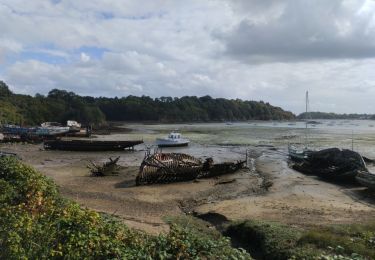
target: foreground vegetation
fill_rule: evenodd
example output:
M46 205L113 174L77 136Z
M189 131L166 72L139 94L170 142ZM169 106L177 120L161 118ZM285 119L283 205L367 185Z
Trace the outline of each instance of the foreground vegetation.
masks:
M153 236L127 228L126 226L111 216L103 215L90 210L81 208L78 204L64 199L60 196L54 183L31 168L12 158L0 158L0 259L44 259L48 258L71 259L251 259L249 255L245 252L231 247L229 240L218 234L202 231L202 225L187 225L188 222L171 221L170 233L157 236Z
M50 91L47 96L38 94L33 97L26 95L21 95L12 93L4 82L0 81L0 122L22 124L30 125L48 121L55 121L64 123L68 120L75 120L87 124L102 124L106 121L143 121L166 122L231 121L236 121L257 119L262 120L271 120L293 119L296 117L291 113L263 102L237 100L231 100L220 98L215 99L208 96L201 97L191 96L187 96L179 98L163 97L154 99L147 96L138 97L134 96L130 96L119 98L107 98L103 97L97 98L85 96L79 96L74 93L56 89Z
M171 218L166 221L170 224L170 232L155 237L129 228L112 216L101 214L81 207L76 203L62 198L53 182L30 167L13 158L0 158L0 228L0 259L44 259L48 258L65 259L252 259L245 250L233 248L229 240L214 229L207 227L207 223L190 217ZM247 249L255 258L273 259L375 259L375 224L343 225L302 229L271 222L248 220L249 221L234 222L227 226L224 233L232 238L236 245Z
M369 224L340 225L324 227L316 227L308 229L303 229L295 228L277 223L260 221L249 220L240 222L233 223L227 228L225 233L230 236L235 238L239 244L250 251L255 256L265 259L344 259L354 259L358 260L367 259L375 259L375 223Z

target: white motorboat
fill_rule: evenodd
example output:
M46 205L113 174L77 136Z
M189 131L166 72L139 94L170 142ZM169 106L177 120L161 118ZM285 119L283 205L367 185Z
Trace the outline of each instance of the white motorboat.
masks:
M188 139L182 138L180 133L178 132L172 131L167 137L163 138L157 138L156 140L156 144L160 147L173 147L186 146L188 145L190 141Z

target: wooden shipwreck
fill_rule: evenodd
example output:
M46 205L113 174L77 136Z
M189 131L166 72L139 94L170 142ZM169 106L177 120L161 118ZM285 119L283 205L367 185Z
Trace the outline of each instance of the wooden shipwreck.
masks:
M245 161L241 161L234 163L229 162L218 164L214 164L212 158L208 158L204 163L199 159L187 154L179 153L156 153L152 154L147 152L141 164L139 172L136 178L136 185L140 185L158 183L167 183L185 181L216 176L229 173L232 173L244 167Z

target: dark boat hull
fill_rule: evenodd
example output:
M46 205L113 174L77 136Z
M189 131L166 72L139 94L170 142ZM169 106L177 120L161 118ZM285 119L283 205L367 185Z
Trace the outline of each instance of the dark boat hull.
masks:
M188 146L189 143L187 141L187 143L171 144L158 144L158 147L184 147Z
M369 188L370 189L375 190L375 174L373 174L369 172L360 172L356 177L357 182L358 182L362 185Z
M101 141L93 140L95 141L89 140L52 140L44 142L44 148L48 150L55 150L78 151L121 151L127 149L132 148L136 145L143 143L143 140L120 141Z
M349 150L345 149L341 150L337 148L332 148L319 151L311 152L307 158L300 162L296 162L292 164L292 168L300 172L311 175L316 175L322 178L330 180L346 182L354 182L357 175L360 171L367 171L366 166L361 156L356 152Z

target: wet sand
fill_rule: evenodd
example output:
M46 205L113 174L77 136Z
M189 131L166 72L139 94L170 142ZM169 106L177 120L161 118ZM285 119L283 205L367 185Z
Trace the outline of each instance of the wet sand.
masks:
M291 130L298 134L290 138L299 139L302 135L301 129L255 129L251 134L253 138L244 143L246 131L240 127L209 130L205 133L200 127L185 134L193 141L189 148L164 150L166 152L184 152L203 159L211 157L218 162L244 159L246 150L250 150L255 160L256 172L246 168L234 174L196 181L159 185L135 186L135 179L147 145L150 145L156 136L162 136L167 128L156 126L130 126L133 132L97 137L103 139L131 139L144 138L146 145L137 146L135 152L86 152L46 151L42 149L42 145L20 144L2 144L0 149L18 153L24 162L31 165L47 176L52 178L59 186L62 194L89 208L119 216L129 226L152 233L165 232L168 228L162 219L166 216L171 216L195 212L200 213L217 212L232 220L254 218L278 221L295 225L316 225L334 223L348 223L372 220L375 216L375 196L362 187L338 185L326 182L314 177L304 175L287 167L286 144ZM103 177L90 177L90 173L86 166L92 161L98 163L120 155L119 163L122 167L119 175ZM371 143L367 142L362 148L372 155ZM228 140L235 143L239 141L241 144L224 145L221 140ZM265 181L272 181L273 185L267 190L264 186ZM362 133L361 138L366 141L370 136ZM269 148L263 144L275 146ZM205 138L206 134L210 133L209 138ZM196 126L186 126L192 128Z

